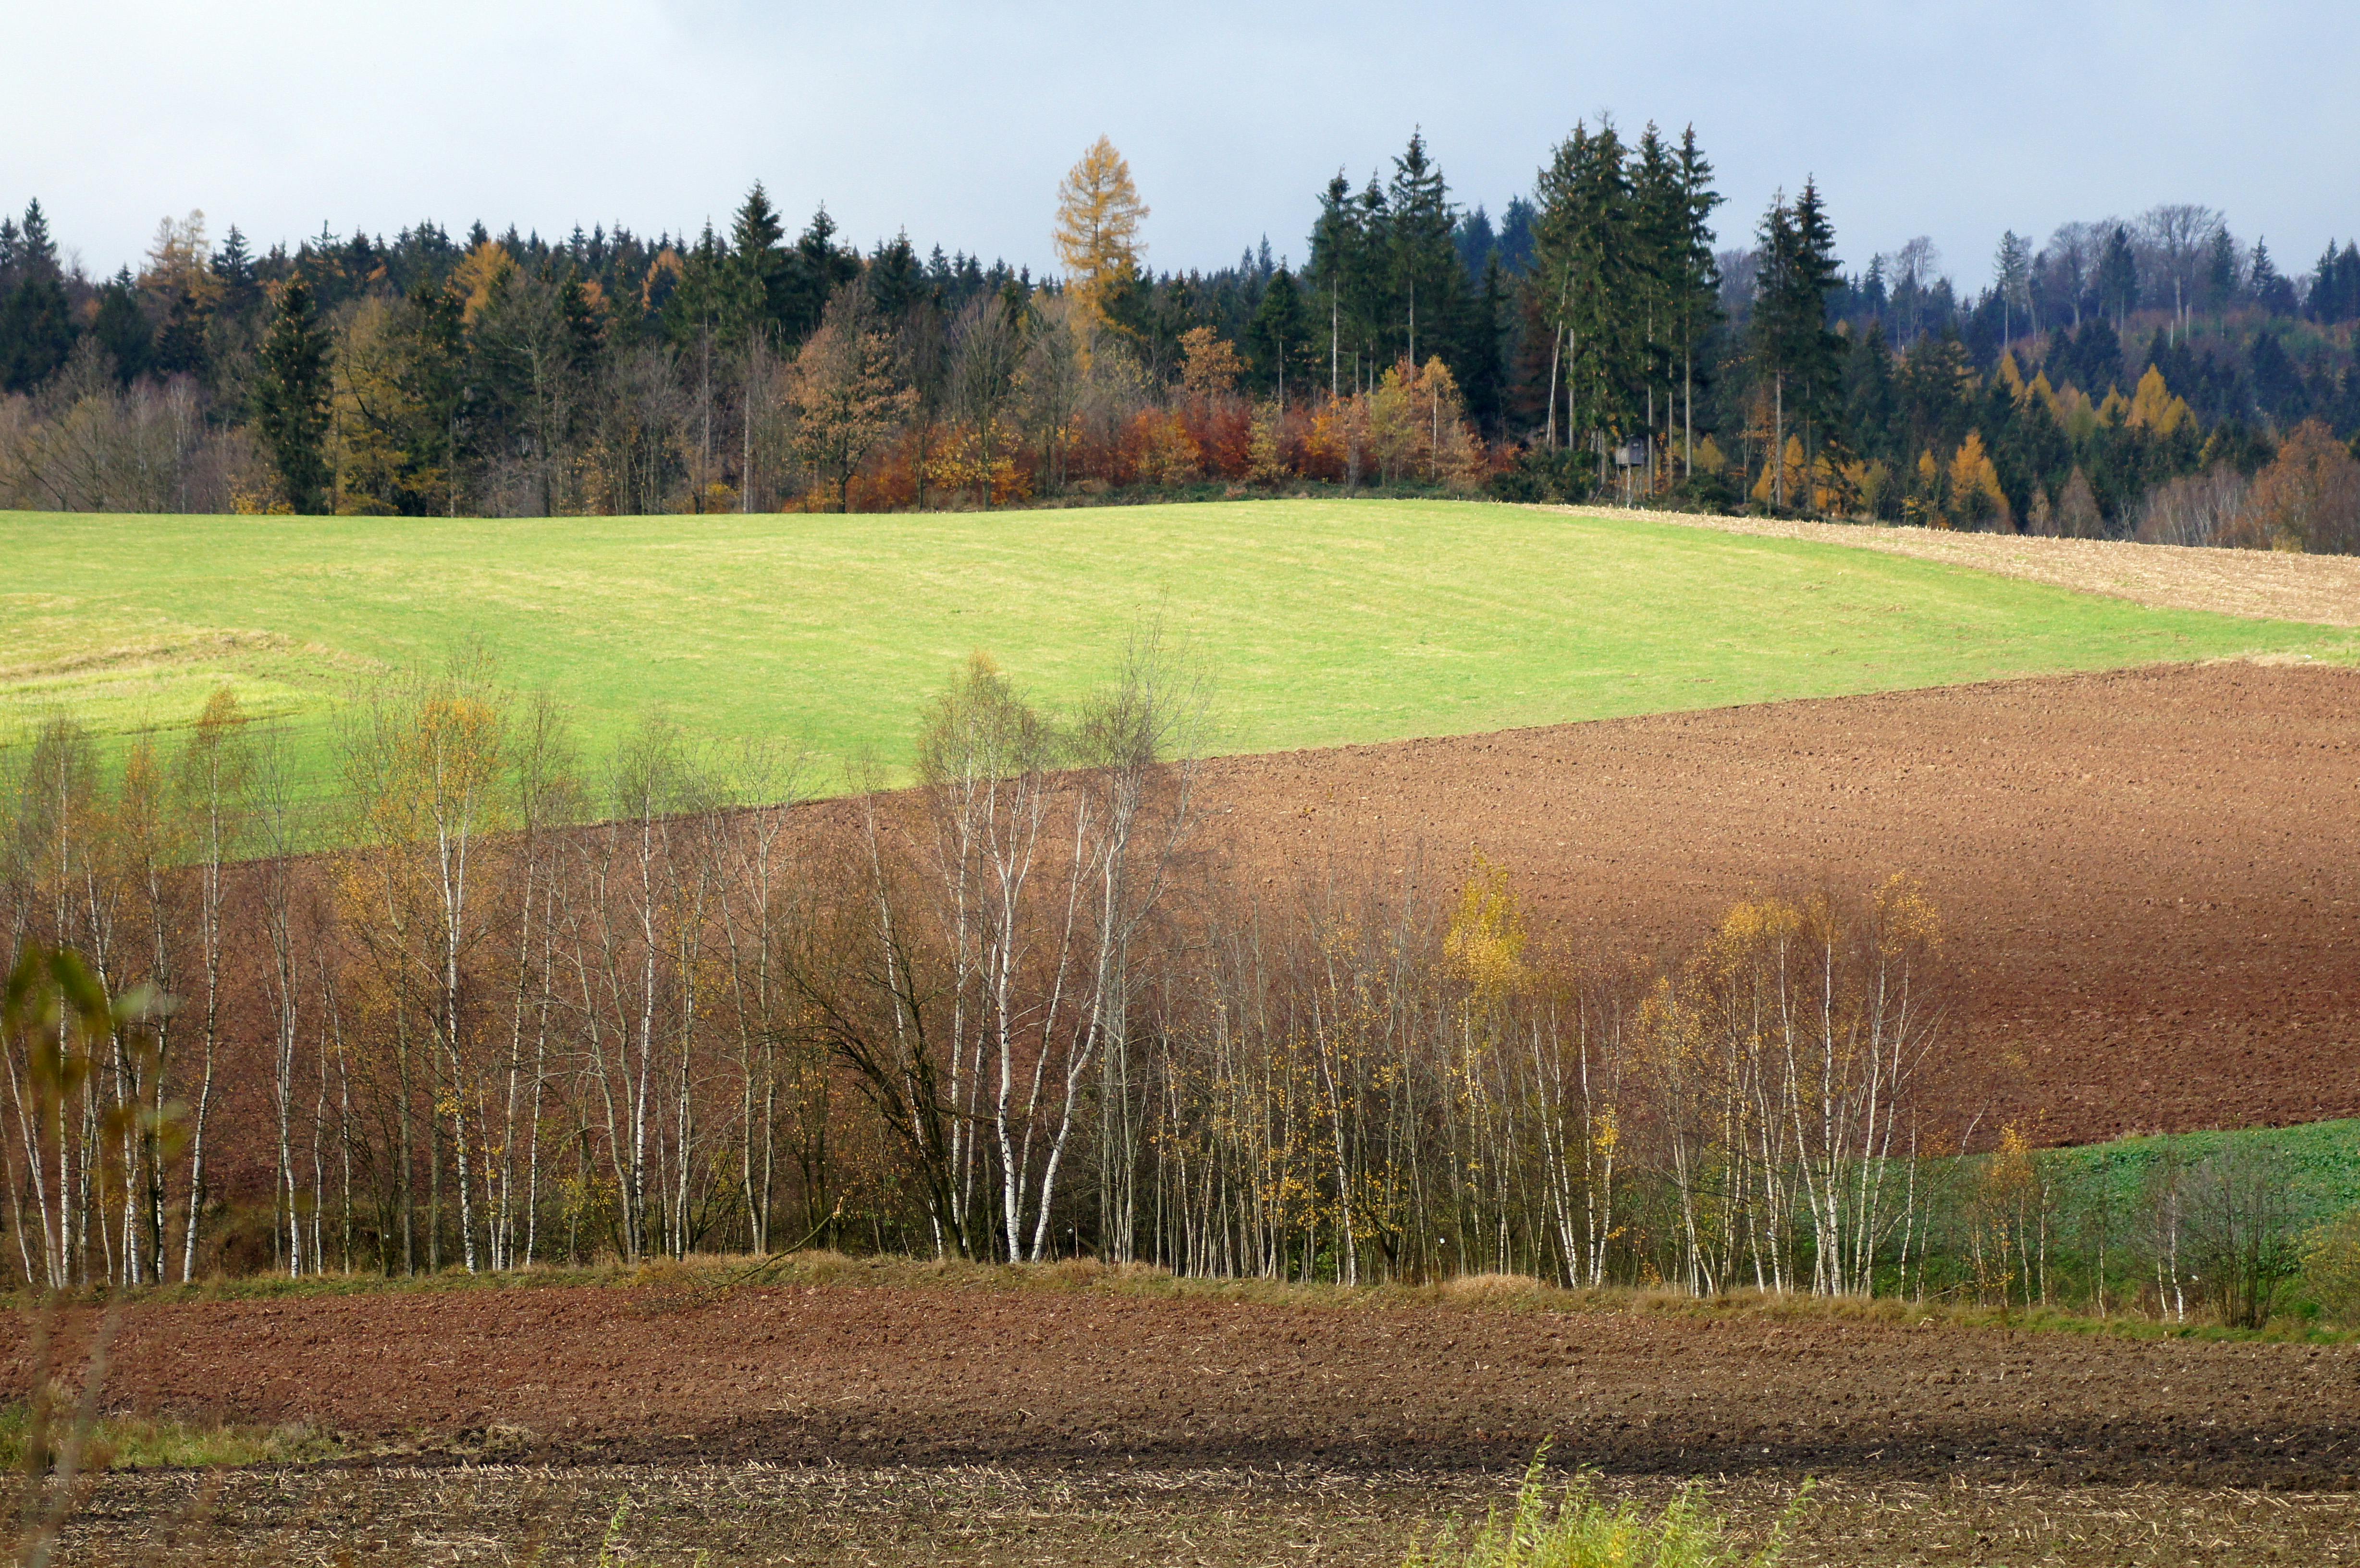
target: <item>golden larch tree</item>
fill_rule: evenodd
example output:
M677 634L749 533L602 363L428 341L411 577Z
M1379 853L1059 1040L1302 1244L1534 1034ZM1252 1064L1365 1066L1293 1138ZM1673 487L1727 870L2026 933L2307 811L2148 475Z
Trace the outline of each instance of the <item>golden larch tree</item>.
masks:
M1057 217L1053 240L1060 262L1068 273L1068 287L1092 323L1105 322L1104 300L1109 289L1136 274L1144 248L1139 229L1151 212L1141 201L1127 163L1108 137L1101 136L1068 172L1059 187Z

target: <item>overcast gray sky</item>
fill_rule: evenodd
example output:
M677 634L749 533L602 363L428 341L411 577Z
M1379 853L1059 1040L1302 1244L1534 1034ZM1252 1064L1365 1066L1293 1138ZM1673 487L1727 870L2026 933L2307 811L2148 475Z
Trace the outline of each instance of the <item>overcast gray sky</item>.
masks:
M1299 260L1318 188L1339 165L1361 180L1422 125L1461 202L1501 208L1579 116L1695 126L1720 172L1724 244L1746 232L1774 190L1818 175L1849 267L1923 232L1963 285L1980 283L2002 228L2044 236L2059 222L2188 201L2221 207L2243 239L2263 234L2288 271L2307 267L2327 238L2360 229L2360 49L2350 7L2334 0L1784 4L1192 4L817 5L745 0L0 0L11 60L0 116L0 204L42 199L59 237L95 273L137 258L161 215L203 208L216 235L235 221L262 247L330 228L388 234L421 217L561 233L595 221L678 231L726 216L758 176L797 226L821 199L862 245L893 233L1044 268L1055 181L1096 135L1115 138L1151 206L1150 262L1160 267L1219 266L1262 235Z

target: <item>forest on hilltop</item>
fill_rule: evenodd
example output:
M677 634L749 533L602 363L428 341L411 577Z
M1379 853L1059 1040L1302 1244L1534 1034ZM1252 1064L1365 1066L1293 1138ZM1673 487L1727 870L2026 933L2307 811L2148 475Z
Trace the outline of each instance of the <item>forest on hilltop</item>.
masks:
M328 233L260 254L235 225L215 240L202 212L163 222L141 268L93 278L64 258L38 202L0 224L0 504L39 509L525 515L960 506L1138 494L1406 490L1862 517L2063 534L2344 550L2360 540L2359 247L2348 242L2297 274L2202 205L2060 225L2045 244L2003 234L1985 289L1961 291L1924 238L1848 267L1814 180L1743 228L1730 224L1696 137L1579 125L1500 216L1459 204L1422 136L1360 185L1340 173L1317 194L1304 262L1274 256L1266 238L1222 269L1153 270L1143 236L1148 211L1120 154L1102 138L1058 191L1054 278L894 236L859 250L820 207L797 234L757 184L725 230L648 236L605 226L559 238L421 223L390 237Z

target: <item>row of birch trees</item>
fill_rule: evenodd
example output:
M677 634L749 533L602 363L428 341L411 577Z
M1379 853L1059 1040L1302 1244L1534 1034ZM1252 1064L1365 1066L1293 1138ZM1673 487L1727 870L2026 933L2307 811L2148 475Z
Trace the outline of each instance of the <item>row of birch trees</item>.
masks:
M322 755L220 694L175 739L140 739L112 756L66 715L13 754L5 786L5 936L21 969L69 952L120 1006L101 1027L10 1015L0 1107L7 1270L38 1284L151 1283L230 1271L410 1273L819 1246L1006 1261L1086 1255L1205 1275L1373 1281L1510 1269L1568 1281L1861 1293L1924 1279L1921 1156L1954 1150L1962 1133L1923 1093L1940 1040L1935 915L1906 881L1854 899L1750 900L1671 959L1537 952L1502 866L1273 877L1196 798L1191 689L1148 639L1106 691L1065 716L1043 712L979 658L926 708L914 786L800 805L801 763L783 746L719 751L652 717L594 763L551 703L508 693L476 663L388 680L355 695Z

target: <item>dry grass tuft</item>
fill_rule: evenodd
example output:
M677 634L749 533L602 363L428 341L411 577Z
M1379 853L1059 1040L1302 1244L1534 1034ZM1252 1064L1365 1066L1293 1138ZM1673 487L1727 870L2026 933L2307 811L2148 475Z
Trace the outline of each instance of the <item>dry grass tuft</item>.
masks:
M1459 1276L1440 1281L1432 1289L1437 1300L1451 1306L1480 1307L1542 1305L1561 1303L1567 1293L1530 1275L1498 1272L1487 1272Z

